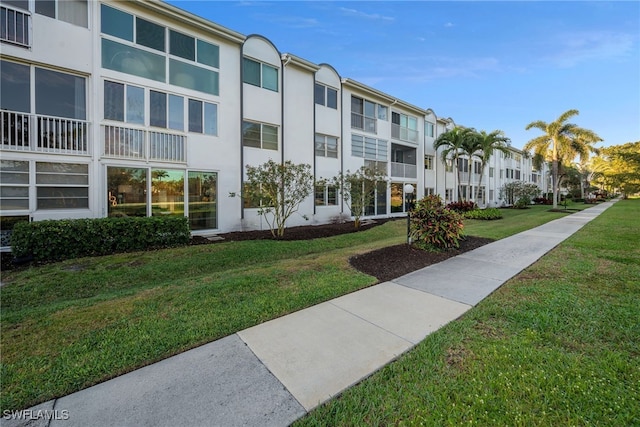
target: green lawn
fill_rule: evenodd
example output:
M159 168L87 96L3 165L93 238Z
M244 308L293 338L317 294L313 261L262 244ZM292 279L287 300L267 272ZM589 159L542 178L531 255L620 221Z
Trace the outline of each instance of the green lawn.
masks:
M364 232L304 242L268 241L234 242L66 261L26 270L3 273L4 286L1 293L0 330L2 389L0 409L18 409L70 393L172 355L260 323L373 284L377 279L355 271L347 264L350 256L405 241L405 221L394 221ZM535 217L535 222L551 220L565 214L548 212L546 206L522 211L505 211L505 219L484 224L470 224L468 228L483 227L471 234L493 236L501 229L515 230L522 227L526 218Z
M510 281L462 317L429 336L409 353L298 422L297 426L400 425L567 426L572 425L625 426L640 425L640 200L620 201L544 257Z

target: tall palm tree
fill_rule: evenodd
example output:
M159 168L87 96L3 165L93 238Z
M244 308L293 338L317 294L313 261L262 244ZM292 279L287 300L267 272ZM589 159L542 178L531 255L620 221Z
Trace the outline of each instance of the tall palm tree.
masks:
M484 130L476 133L476 138L480 148L479 156L481 164L480 176L474 199L477 202L484 172L489 161L496 151L499 151L503 153L509 153L510 139L505 136L503 131L499 130L495 130L489 134Z
M540 129L544 134L533 139L526 143L524 147L525 151L534 150L534 158L539 160L543 158L552 163L553 208L556 209L558 204L558 196L561 178L559 174L560 165L564 162L570 162L577 157L583 158L588 157L589 153L595 151L593 144L602 140L597 134L590 130L579 127L575 124L567 122L570 118L579 114L578 110L572 109L563 113L555 121L548 123L540 120L532 122L526 126L526 130L534 128Z
M467 153L470 148L470 141L474 131L473 130L456 126L453 129L443 133L438 136L433 145L435 150L442 148L441 157L442 162L446 165L447 161L451 160L455 166L457 171L458 193L458 199L461 199L460 186L460 170L458 163L460 156Z

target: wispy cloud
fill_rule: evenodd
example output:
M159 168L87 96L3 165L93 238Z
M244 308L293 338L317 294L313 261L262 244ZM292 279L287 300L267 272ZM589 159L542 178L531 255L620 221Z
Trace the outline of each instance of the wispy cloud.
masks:
M295 29L304 29L317 27L321 25L317 19L313 18L308 18L300 16L292 16L261 13L259 14L254 14L254 18L258 19L263 22L267 22Z
M394 17L387 16L376 13L367 13L359 10L342 7L338 9L344 14L349 16L353 16L370 20L378 20L387 21L391 22L396 20Z
M561 67L572 67L578 64L594 60L604 60L619 59L629 57L634 53L634 46L637 42L634 37L628 34L600 31L589 31L585 32L560 34L551 42L558 46L558 50L553 54L546 58Z
M448 22L444 24L445 29L446 28L449 28L454 27L454 24L450 22Z

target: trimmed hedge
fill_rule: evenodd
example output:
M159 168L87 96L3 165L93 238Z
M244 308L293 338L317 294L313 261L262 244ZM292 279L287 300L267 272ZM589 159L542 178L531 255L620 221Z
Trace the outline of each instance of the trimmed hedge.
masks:
M450 202L450 203L446 205L446 208L450 210L455 211L462 214L466 212L468 212L478 208L477 204L475 202L471 201L461 201L457 202Z
M15 225L11 237L11 248L15 258L32 257L34 261L52 261L89 256L98 256L116 253L187 245L191 237L187 217L125 217L116 218L50 220L31 222L22 222Z
M494 220L503 218L503 216L499 209L495 208L488 208L484 209L477 209L463 213L464 218L468 219L485 220Z

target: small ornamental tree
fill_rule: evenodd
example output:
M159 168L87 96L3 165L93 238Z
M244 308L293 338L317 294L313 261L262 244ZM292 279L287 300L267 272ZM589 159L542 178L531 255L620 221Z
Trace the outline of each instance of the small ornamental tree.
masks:
M361 218L364 214L366 207L372 205L375 199L375 191L379 182L387 182L387 177L385 172L376 168L372 169L364 166L352 174L348 169L346 173L341 173L337 176L330 179L329 184L339 189L341 196L354 218L354 222L355 228L359 228L361 223Z
M274 237L283 237L287 219L297 212L301 203L313 192L313 178L310 164L293 164L290 160L280 164L270 159L269 161L257 167L247 165L247 177L243 192L243 200L260 200L259 215L263 215Z
M523 208L528 207L532 200L539 196L541 191L537 185L520 181L514 181L516 182L511 182L504 185L500 188L499 197L507 203L512 205L517 208Z
M459 247L459 242L462 237L463 225L463 217L458 213L445 207L439 195L430 195L417 202L415 207L410 216L410 232L415 246L428 250L447 250L454 249Z

